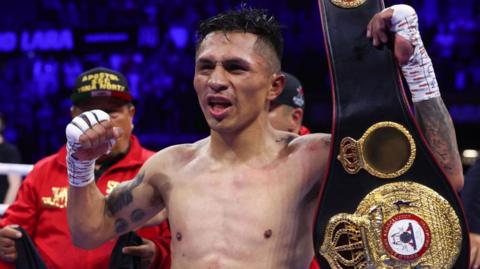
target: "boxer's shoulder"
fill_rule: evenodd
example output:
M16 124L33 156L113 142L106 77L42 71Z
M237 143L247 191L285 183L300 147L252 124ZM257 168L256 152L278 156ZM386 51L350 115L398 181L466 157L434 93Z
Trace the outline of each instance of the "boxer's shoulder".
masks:
M149 166L152 166L162 168L174 168L182 165L189 160L195 157L197 153L201 147L201 141L197 141L199 142L188 144L182 144L171 146L161 150L155 154L148 160Z
M295 147L299 149L318 150L321 151L328 150L330 147L331 138L331 134L321 133L316 133L312 134L309 134L297 137L291 141L290 146Z
M275 142L278 143L289 146L295 139L299 137L299 135L294 133L285 131L275 130Z
M331 144L331 134L319 133L314 133L301 136L292 141L290 146L295 148L291 151L294 158L289 158L298 161L300 160L303 165L301 169L304 169L304 173L309 180L307 181L313 183L318 182L323 174L328 163ZM309 186L313 186L311 183Z

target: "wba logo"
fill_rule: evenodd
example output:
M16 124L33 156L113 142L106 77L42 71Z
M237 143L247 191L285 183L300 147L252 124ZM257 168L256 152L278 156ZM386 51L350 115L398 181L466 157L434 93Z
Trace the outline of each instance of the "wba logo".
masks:
M407 261L416 259L422 256L429 247L431 239L431 235L430 230L425 221L416 215L408 213L403 213L394 216L386 222L382 232L382 238L383 244L388 253L401 260Z

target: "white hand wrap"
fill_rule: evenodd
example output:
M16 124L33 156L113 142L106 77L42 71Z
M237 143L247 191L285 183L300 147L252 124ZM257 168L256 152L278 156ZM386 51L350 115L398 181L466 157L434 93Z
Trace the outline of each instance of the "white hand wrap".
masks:
M413 102L418 102L440 96L440 93L431 60L426 51L422 42L418 28L418 18L414 9L407 5L396 5L389 7L394 10L391 20L392 25L390 30L397 33L410 42L414 48L414 53L409 59L407 64L401 67L404 76L407 82L411 92Z
M101 121L109 120L110 118L108 114L100 110L93 110L91 111L85 112L73 119L66 127L67 146L67 154L66 159L68 176L70 185L77 187L81 187L85 186L94 180L94 171L95 159L91 160L78 160L72 155L81 147L79 141L80 136L90 128ZM108 144L110 150L115 142L115 140L111 139Z

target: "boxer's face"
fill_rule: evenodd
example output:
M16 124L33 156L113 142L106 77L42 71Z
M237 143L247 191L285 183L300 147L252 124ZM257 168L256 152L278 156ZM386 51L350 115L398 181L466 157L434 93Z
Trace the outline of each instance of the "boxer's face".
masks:
M123 130L122 135L118 138L116 143L112 149L111 154L114 155L121 152L127 150L129 141L133 128L133 119L135 112L135 106L127 104L123 101L114 98L106 97L96 97L91 99L84 102L81 105L72 107L72 116L75 117L83 112L95 109L99 109L104 111L109 114L112 122L114 126L119 127Z
M213 130L221 132L233 132L243 129L262 116L266 119L269 102L278 95L284 84L278 85L278 77L284 82L283 77L274 73L270 64L259 48L257 36L251 33L233 32L225 34L221 32L213 32L206 36L198 48L195 67L194 85L199 101L202 110L209 125Z

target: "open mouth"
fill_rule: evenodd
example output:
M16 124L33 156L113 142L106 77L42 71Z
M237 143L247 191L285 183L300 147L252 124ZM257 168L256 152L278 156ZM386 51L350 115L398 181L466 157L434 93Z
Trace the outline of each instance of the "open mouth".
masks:
M232 106L232 105L231 101L223 97L209 97L208 99L207 97L207 102L211 112L212 112L215 114L220 114L224 112L230 107Z

